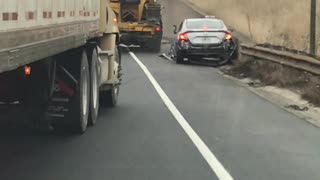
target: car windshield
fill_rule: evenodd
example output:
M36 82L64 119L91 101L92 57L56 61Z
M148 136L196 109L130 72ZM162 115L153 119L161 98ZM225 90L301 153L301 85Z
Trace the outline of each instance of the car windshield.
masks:
M203 29L205 26L208 29L220 29L224 27L224 25L222 21L221 20L211 19L191 19L186 22L187 29Z

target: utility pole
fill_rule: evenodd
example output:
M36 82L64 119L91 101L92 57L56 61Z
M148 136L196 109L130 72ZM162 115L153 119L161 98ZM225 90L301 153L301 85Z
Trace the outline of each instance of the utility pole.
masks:
M310 23L310 54L315 55L316 55L317 51L317 37L316 39L317 33L317 15L317 0L311 0L311 6Z

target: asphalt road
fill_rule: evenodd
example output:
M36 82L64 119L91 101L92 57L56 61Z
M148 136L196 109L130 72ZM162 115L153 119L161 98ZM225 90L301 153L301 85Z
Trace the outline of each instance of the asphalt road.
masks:
M27 131L21 132L9 131L0 134L0 180L7 180L64 180L83 180L88 179L95 180L108 179L123 180L128 179L133 180L166 179L170 180L219 179L207 162L207 155L201 154L196 145L169 110L146 75L130 55L126 52L123 56L124 80L121 90L119 106L113 109L102 109L96 126L88 129L87 133L81 136L36 134ZM209 67L193 65L177 65L171 61L161 58L156 54L133 50L138 58L148 69L182 115L205 144L234 179L245 180L320 180L320 141L320 130L276 106L220 75L216 69ZM178 1L162 1L166 7L165 20L167 27L188 16L192 17L198 15ZM163 52L168 52L168 45L163 44ZM170 38L169 27L165 33Z

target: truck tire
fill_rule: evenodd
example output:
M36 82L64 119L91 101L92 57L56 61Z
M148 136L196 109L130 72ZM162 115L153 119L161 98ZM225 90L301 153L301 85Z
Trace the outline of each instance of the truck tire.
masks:
M60 132L82 134L86 131L88 123L90 107L90 67L88 61L87 54L82 46L81 48L74 49L62 54L57 57L57 61L58 65L55 82L55 89L50 99L49 107L48 112L49 121L54 130L59 133ZM66 99L62 101L58 99Z
M115 107L118 103L119 88L119 86L112 86L111 90L101 92L100 97L101 104L106 107Z
M97 49L95 48L91 51L91 55L89 56L90 62L90 75L91 81L90 79L91 84L90 89L90 106L89 119L88 123L92 126L96 124L98 116L99 110L99 76L100 78L99 73L98 56Z
M100 102L102 106L107 107L115 107L118 103L118 99L120 87L116 84L112 85L112 86L110 90L100 92ZM119 67L121 63L121 56L119 51L116 47L115 49L115 61L118 63ZM118 68L117 78L120 79L120 72L118 72L122 69Z
M74 101L70 109L71 109L70 113L72 118L71 127L76 133L83 133L86 131L88 123L89 112L90 98L90 73L87 55L86 54L84 50L82 53L80 64L79 74L78 81L77 93L76 93Z

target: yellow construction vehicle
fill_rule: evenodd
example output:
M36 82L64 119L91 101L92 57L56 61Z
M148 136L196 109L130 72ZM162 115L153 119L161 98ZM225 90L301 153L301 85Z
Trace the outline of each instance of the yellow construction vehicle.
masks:
M121 43L128 45L140 45L142 48L156 52L159 52L161 48L161 42L163 34L162 21L161 16L161 12L162 6L155 0L111 0L111 7L114 11L117 16L117 18L113 21L117 21L121 35Z

